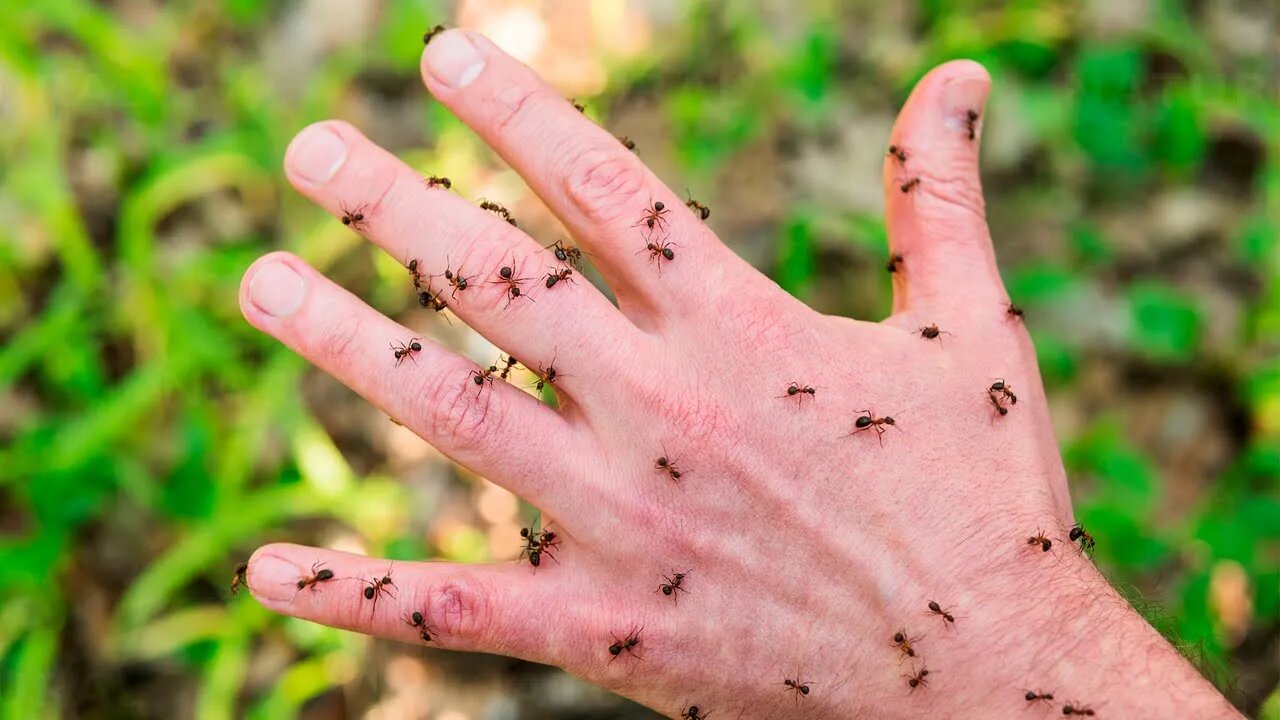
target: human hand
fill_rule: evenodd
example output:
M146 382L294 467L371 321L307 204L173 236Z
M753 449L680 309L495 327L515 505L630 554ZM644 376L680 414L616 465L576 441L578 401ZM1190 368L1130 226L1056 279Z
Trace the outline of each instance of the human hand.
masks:
M398 259L412 258L460 318L533 369L555 366L558 411L502 381L474 384L476 365L424 339L412 363L397 362L386 347L414 336L286 253L270 253L247 271L240 298L245 317L366 397L451 457L536 504L558 534L557 563L463 566L441 563L395 563L393 598L368 583L387 574L388 561L290 545L266 545L251 559L247 584L262 603L277 612L409 642L424 642L411 613L421 612L432 646L507 654L559 666L675 717L692 705L721 717L1006 716L1027 710L1026 689L1055 692L1053 713L1070 699L1112 716L1162 715L1166 702L1229 713L1226 703L1111 591L1069 539L1071 503L1030 342L1001 285L985 220L976 162L989 76L974 62L949 62L922 79L895 125L883 171L891 252L897 255L893 316L878 324L816 314L737 257L612 135L593 124L531 72L478 34L453 29L431 40L422 60L426 86L520 173L585 247L618 299L617 308L587 282L544 284L542 276L564 266L520 230L420 176L343 123L323 122L302 131L285 156L286 173L297 189L338 216L359 211L351 226ZM527 296L512 300L498 273L513 258ZM297 589L319 561L334 578ZM445 267L471 280L465 289L442 286ZM671 597L654 590L683 570L689 573ZM660 201L666 213L651 231L640 218ZM911 657L892 642L899 630L916 639ZM655 465L659 457L677 459L680 476ZM954 623L929 610L930 600L953 613ZM1027 542L1041 530L1051 549ZM1017 396L992 391L998 379Z

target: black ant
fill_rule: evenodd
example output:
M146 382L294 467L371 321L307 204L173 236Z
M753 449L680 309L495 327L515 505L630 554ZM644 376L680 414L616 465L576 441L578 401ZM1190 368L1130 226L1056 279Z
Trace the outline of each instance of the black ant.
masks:
M1017 318L1021 321L1024 317L1024 310L1015 304L1011 302L1007 304L1006 312L1008 316Z
M637 227L643 225L651 231L655 229L665 229L668 223L665 217L670 211L662 201L655 201L649 206L644 209L641 220L633 225Z
M508 355L504 362L505 364L499 375L500 379L506 380L514 366L518 364L518 360L512 356Z
M433 38L445 30L444 26L437 24L423 35L423 39L424 47L429 44Z
M388 595L394 599L395 595L388 590L386 586L396 587L391 577L391 567L389 566L388 571L380 578L376 578L371 581L363 580L366 586L363 590L363 595L366 600L372 600L373 604L371 613L376 613L376 606L378 598L384 594Z
M816 389L809 385L801 385L796 382L792 382L788 387L784 394L776 397L781 398L796 397L801 405L803 404L804 396L816 397Z
M1028 690L1025 693L1024 697L1027 702L1043 702L1047 704L1054 700L1054 695L1051 693L1045 693Z
M710 218L711 211L709 207L691 197L687 199L686 205L692 212L702 220L705 221Z
M477 398L483 389L484 384L487 380L492 388L493 381L493 375L499 371L495 364L481 370L472 370L469 374L469 379L478 387L477 394Z
M941 340L940 335L943 334L951 335L952 333L940 329L936 323L927 326L923 326L917 329L922 338L930 340L934 339L938 339L941 345Z
M543 554L552 559L556 560L552 551L560 545L556 532L545 529L538 533L533 526L526 528L522 528L520 533L526 545L521 553L520 558L528 557L531 565L535 568L539 567L541 563L541 558Z
M886 265L886 270L892 274L897 272L901 267L904 261L904 258L902 254L895 253L891 255Z
M627 149L634 152L636 151L636 143L627 136L616 136L620 143Z
M407 358L412 360L416 365L416 360L413 356L422 350L422 346L418 338L412 338L407 345L403 343L389 345L393 350L396 360L397 367Z
M340 208L342 212L341 221L343 225L348 226L358 231L362 231L364 229L366 205L362 204L353 209L349 209L345 204L340 204Z
M554 365L555 359L554 356L552 362L545 367L545 369L540 366L535 373L539 378L535 383L535 390L542 391L545 386L554 384L560 377L564 377L564 375L558 372Z
M914 692L917 687L928 687L927 677L930 673L927 667L923 667L918 671L911 674L902 674L901 677L906 678L911 691Z
M469 282L474 276L463 276L461 265L457 273L452 270L447 260L446 270L443 274L444 277L452 287L451 298L456 299L456 294L466 290L469 286Z
M873 429L877 432L880 445L883 446L883 436L885 432L884 426L892 426L896 427L896 423L893 417L887 416L878 418L874 416L872 412L868 410L863 410L855 422L855 429L845 437L869 429Z
M512 300L523 297L532 301L533 298L523 293L520 283L529 280L530 278L520 278L514 277L515 273L515 260L513 255L511 265L502 266L499 271L499 279L491 281L491 284L505 284L507 287L505 293L507 297L507 301L504 309L509 306Z
M678 459L671 459L664 455L658 458L655 462L655 469L666 471L673 480L678 481L682 476L682 471L678 469L677 465Z
M334 573L331 569L321 568L323 562L316 562L311 568L312 576L300 578L297 582L296 586L298 590L309 588L313 591L315 587L318 583L330 580L334 577Z
M784 684L790 692L794 692L796 703L801 696L807 696L810 691L809 685L814 683L811 681L801 681L798 677L794 680L788 678L784 678Z
M989 393L993 394L999 393L1012 404L1017 404L1017 398L1012 390L1012 386L1006 382L1003 378L999 378L989 387Z
M411 615L403 616L402 619L409 625L419 631L420 638L425 642L431 642L433 639L432 633L436 630L426 622L424 615L421 612L415 611Z
M633 648L640 643L640 634L643 630L643 627L635 630L634 625L623 640L612 636L614 643L607 648L611 656L609 663L610 665L624 651L640 660L644 659L636 653Z
M976 124L980 116L977 110L969 109L966 114L966 122L968 137L969 140L974 140L976 136Z
M685 577L692 571L683 571L670 576L663 575L664 583L659 586L655 592L661 592L666 596L671 597L678 605L678 592L688 592L682 587Z
M412 258L407 261L406 266L411 278L416 291L422 291L422 285L423 275L420 270L420 261L416 258Z
M1069 533L1069 538L1071 542L1075 542L1079 541L1081 552L1093 551L1095 547L1095 541L1092 535L1087 532L1082 524L1076 523L1071 529Z
M563 240L558 240L545 248L552 249L554 255L558 261L572 265L580 270L580 265L583 253L581 249L574 247L565 246Z
M1065 716L1075 715L1086 716L1094 716L1096 711L1077 702L1067 702L1062 709L1062 714Z
M900 650L905 657L915 657L916 653L913 645L924 637L918 636L912 637L908 635L906 630L904 629L895 633L893 637L893 646Z
M502 217L512 226L517 226L517 222L505 207L497 203L483 199L480 204L480 208L484 210L493 212Z
M988 391L988 396L989 400L995 409L999 416L1007 416L1008 410L1002 403L999 397L994 393Z
M888 149L887 155L892 157L896 160L898 164L905 164L908 158L908 154L905 148L897 145L890 145Z
M651 263L656 259L658 263L659 275L661 272L663 259L671 262L674 258L674 252L671 248L677 245L666 239L656 242L648 241L646 247L636 253L637 254L647 251L649 252L649 259Z
M427 188L442 187L449 190L452 186L451 180L447 177L431 175L424 178L424 182Z
M682 720L705 720L711 714L711 710L701 714L698 706L694 705L690 705L686 710L682 711L680 718Z
M901 192L905 194L910 192L921 183L921 178L917 177L910 180L900 185Z
M240 563L234 570L233 578L230 589L233 596L237 595L239 588L242 584L247 588L247 575L248 563Z
M585 114L586 109L586 105L579 102L576 99L570 98L569 101L575 109L577 109L581 113Z
M1052 541L1044 535L1043 531L1038 530L1035 535L1027 538L1026 545L1035 545L1039 544L1042 548L1042 552L1049 552L1052 546Z
M558 271L548 273L545 277L545 286L549 289L561 281L567 281L576 284L572 277L573 271L569 268L563 268Z
M430 308L438 313L448 308L447 303L441 299L442 291L437 293L433 296L429 288L418 293L419 304L424 308Z
M949 610L945 610L935 601L930 600L928 604L929 611L933 614L939 615L947 626L953 626L955 622L955 618Z

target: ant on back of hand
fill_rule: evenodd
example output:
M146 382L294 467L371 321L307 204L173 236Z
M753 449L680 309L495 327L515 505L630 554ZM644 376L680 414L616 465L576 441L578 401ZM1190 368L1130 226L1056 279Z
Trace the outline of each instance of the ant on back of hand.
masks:
M927 668L922 666L919 671L914 671L909 674L902 674L901 677L906 678L912 694L918 687L928 687L928 683L927 676L931 673Z
M678 459L671 459L665 455L658 457L655 463L655 469L667 472L670 477L675 481L679 481L682 476L682 471L677 467Z
M688 592L682 586L685 578L691 570L686 571L675 573L671 576L663 575L664 583L660 584L655 592L661 592L666 596L670 596L678 605L678 592Z
M902 629L894 634L892 645L900 650L903 657L915 657L915 653L914 644L923 638L923 636L917 636L913 637L909 636L906 630Z
M1096 544L1093 536L1087 532L1082 524L1076 523L1071 529L1069 533L1069 538L1071 542L1080 542L1080 549L1082 553L1093 551Z
M1065 716L1075 715L1084 716L1094 716L1096 711L1080 703L1072 701L1065 704L1062 709L1062 714Z
M323 562L317 561L311 568L311 575L299 579L296 584L298 591L308 587L313 591L318 583L324 582L330 580L334 577L334 573L331 569L323 568Z
M609 663L610 664L620 656L624 651L640 660L644 659L633 650L640 642L640 634L643 630L643 626L637 629L633 626L623 639L619 639L615 636L611 636L614 641L609 647L608 650L611 656Z
M415 611L410 615L402 616L402 619L410 626L418 630L420 638L425 642L431 642L436 632L434 628L427 623L423 613Z
M533 525L527 528L522 528L520 533L525 545L520 554L520 559L528 558L530 563L535 569L540 567L541 559L544 554L558 563L552 551L559 546L559 541L556 533L545 528L539 533Z
M880 445L883 446L883 436L885 432L884 426L896 427L896 422L892 416L886 416L877 418L870 410L859 411L860 415L855 422L855 429L846 435L846 437L868 429L873 429L877 432Z
M247 577L248 563L240 563L234 570L233 579L231 583L230 590L233 596L237 595L241 584L248 588L247 581Z
M689 707L681 712L680 719L683 720L705 720L712 713L709 711L700 714L700 710L698 706L694 705L690 705Z
M1046 537L1043 531L1038 530L1035 535L1027 538L1026 543L1028 545L1040 545L1042 549L1042 552L1049 552L1052 546L1052 541Z
M347 207L344 203L340 203L340 209L342 213L341 220L342 224L358 231L363 231L365 228L366 215L365 217L366 204L359 205L352 209Z
M777 396L777 398L785 398L794 397L798 399L798 404L802 405L804 400L804 396L816 397L816 389L809 385L802 385L797 382L791 382L783 395Z
M1024 699L1028 702L1041 702L1048 704L1055 699L1053 693L1038 692L1029 690L1025 690Z
M937 615L943 619L945 625L949 627L954 626L955 618L949 610L943 608L935 601L928 601L928 608L930 613Z
M416 365L416 360L413 356L422 350L422 346L418 338L413 338L407 343L391 344L390 346L393 350L396 361L396 366L398 366L407 358L412 360Z
M814 684L813 681L801 681L798 676L796 679L785 678L783 683L789 692L793 692L795 697L795 701L798 702L801 696L806 696L810 693L810 689L809 685Z
M989 388L989 392L993 394L998 393L1002 395L1007 400L1012 404L1017 404L1017 396L1013 393L1011 385L1006 382L1003 378L998 378Z
M940 329L938 325L934 323L917 329L922 338L929 340L937 339L941 345L941 341L940 335L943 334L951 335L952 333Z

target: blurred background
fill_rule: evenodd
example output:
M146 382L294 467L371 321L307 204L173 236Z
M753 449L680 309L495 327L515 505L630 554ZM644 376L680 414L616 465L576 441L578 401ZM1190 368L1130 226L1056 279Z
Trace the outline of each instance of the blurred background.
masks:
M424 172L448 175L462 196L501 201L545 244L563 232L518 178L424 92L418 75L422 32L437 22L479 29L535 68L612 132L630 137L659 176L713 208L709 224L750 261L819 310L874 320L890 308L880 171L892 119L914 81L936 63L959 56L982 60L996 78L981 145L989 215L1006 282L1035 339L1080 517L1097 537L1097 563L1143 614L1249 715L1280 719L1280 48L1274 0L919 1L315 0L263 3L252 0L46 0L6 7L0 33L0 718L530 718L655 717L649 712L544 666L383 642L275 616L228 591L233 567L262 542L284 539L403 559L512 560L520 548L518 527L535 513L505 491L448 463L430 447L243 321L237 307L237 284L252 259L276 247L292 250L389 315L486 363L498 352L462 325L418 308L403 267L303 200L281 179L281 155L295 131L318 118L344 118Z

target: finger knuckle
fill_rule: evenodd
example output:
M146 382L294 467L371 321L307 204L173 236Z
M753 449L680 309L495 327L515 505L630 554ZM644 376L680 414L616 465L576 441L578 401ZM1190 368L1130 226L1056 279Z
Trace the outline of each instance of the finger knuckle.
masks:
M428 604L430 616L452 643L469 647L482 647L497 651L502 651L505 633L497 632L493 624L494 612L493 591L479 578L460 576L431 587L428 593Z
M501 435L505 415L501 410L501 403L493 399L494 385L488 382L478 386L460 368L454 371L436 373L428 380L423 393L424 404L420 406L418 423L429 441L451 452L469 455L484 455Z
M584 150L562 153L566 165L562 175L565 179L565 189L567 194L583 213L597 222L606 223L617 221L623 214L634 208L634 200L643 193L645 186L644 172L632 153L622 151L621 146L611 147L594 146Z
M318 335L318 342L314 349L317 354L326 355L341 363L351 359L358 344L357 340L361 337L364 323L360 316L354 313L346 313L339 316Z
M524 84L510 84L503 87L494 94L491 99L490 120L493 131L501 135L508 135L519 132L536 110L550 99L550 95L538 87Z

